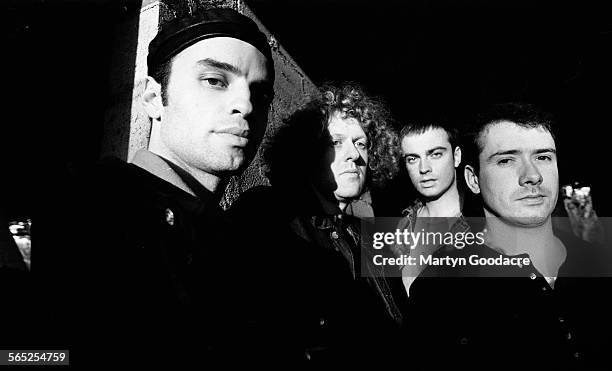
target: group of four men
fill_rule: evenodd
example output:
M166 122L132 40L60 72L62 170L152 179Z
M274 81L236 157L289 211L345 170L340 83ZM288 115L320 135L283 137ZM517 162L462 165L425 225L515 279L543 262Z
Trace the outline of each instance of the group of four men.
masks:
M356 85L325 86L306 106L294 113L263 148L270 186L246 191L227 213L217 206L230 176L239 173L252 159L266 129L268 110L273 97L274 66L268 41L252 20L230 9L211 9L203 13L166 24L149 46L149 74L142 100L152 125L149 147L138 152L130 164L117 160L104 161L81 190L95 196L93 203L75 206L83 219L83 239L78 240L79 273L88 287L71 311L86 312L95 308L100 314L92 327L79 328L76 335L94 341L98 334L114 334L126 360L129 354L176 354L180 348L191 357L237 362L389 363L412 365L478 364L485 359L497 363L481 365L499 368L514 358L544 354L554 367L580 361L592 345L591 327L585 327L581 310L558 316L558 310L577 309L554 294L566 286L545 277L560 277L569 264L590 254L572 253L575 243L562 240L552 232L551 215L559 190L555 141L549 121L527 106L501 105L474 130L471 157L458 144L455 129L435 123L406 126L398 136L387 108ZM425 218L449 217L448 229L464 231L471 228L462 216L462 197L457 185L462 157L470 159L464 169L468 188L482 198L486 220L486 243L481 254L528 255L535 264L520 274L530 285L511 285L504 281L446 280L447 272L429 272L433 267L403 267L403 280L389 278L381 268L362 261L360 221L345 213L347 206L374 187L382 186L404 166L420 196L400 223L401 227L419 231ZM502 344L504 354L480 352L495 342ZM464 253L425 247L432 254ZM567 290L573 294L582 286L570 280ZM581 300L592 299L581 290ZM503 302L483 303L493 297ZM433 281L421 276L440 275Z

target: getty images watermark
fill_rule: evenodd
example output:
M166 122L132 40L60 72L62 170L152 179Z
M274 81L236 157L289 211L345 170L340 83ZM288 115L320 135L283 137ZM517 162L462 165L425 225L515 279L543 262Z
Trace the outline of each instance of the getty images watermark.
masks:
M470 230L467 221L462 218L420 218L416 224L407 225L405 219L397 218L371 218L362 222L362 271L363 275L380 274L384 269L385 275L400 275L400 271L406 267L440 266L453 268L465 266L502 268L507 267L516 267L521 268L531 265L529 257L523 255L515 256L508 256L501 254L490 254L491 250L483 247L486 242L486 232L482 230L476 231ZM422 270L412 270L416 274Z

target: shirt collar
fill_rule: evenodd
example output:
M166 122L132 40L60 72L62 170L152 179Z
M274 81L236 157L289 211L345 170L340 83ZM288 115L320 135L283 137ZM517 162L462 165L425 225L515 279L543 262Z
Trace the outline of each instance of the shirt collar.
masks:
M145 149L140 149L135 154L131 162L136 165L154 175L177 187L190 194L195 196L194 191L190 189L177 173L170 167L166 161L159 156Z
M214 194L207 189L202 185L192 176L186 171L182 169L177 165L148 150L142 149L137 151L132 160L132 164L141 168L187 193L207 203L218 201Z

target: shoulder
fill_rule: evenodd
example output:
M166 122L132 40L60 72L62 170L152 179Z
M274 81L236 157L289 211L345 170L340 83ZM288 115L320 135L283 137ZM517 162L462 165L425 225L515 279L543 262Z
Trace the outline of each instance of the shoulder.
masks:
M268 220L277 216L281 209L281 197L271 186L257 186L247 190L240 195L236 201L232 203L231 207L227 210L229 217L238 221L244 221L248 220L252 223L257 223L264 220Z
M554 234L563 244L567 253L565 262L562 267L564 273L568 275L584 277L612 277L612 254L609 249L598 244L593 244L583 240L566 231L554 229Z

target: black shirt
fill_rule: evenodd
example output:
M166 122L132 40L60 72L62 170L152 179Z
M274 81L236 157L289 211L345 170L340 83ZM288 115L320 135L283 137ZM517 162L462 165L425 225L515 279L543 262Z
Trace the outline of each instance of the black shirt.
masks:
M572 236L555 232L567 248L567 257L561 267L553 289L532 265L505 267L506 272L468 265L454 268L442 266L430 266L412 285L409 299L410 303L405 334L411 341L410 347L418 354L418 364L423 367L443 369L449 367L476 369L534 369L547 370L570 369L607 369L611 366L609 354L612 327L607 308L610 289L610 275L605 263L610 264L602 250ZM440 250L438 256L466 257L473 255L493 258L501 255L486 246L474 245L463 250Z

